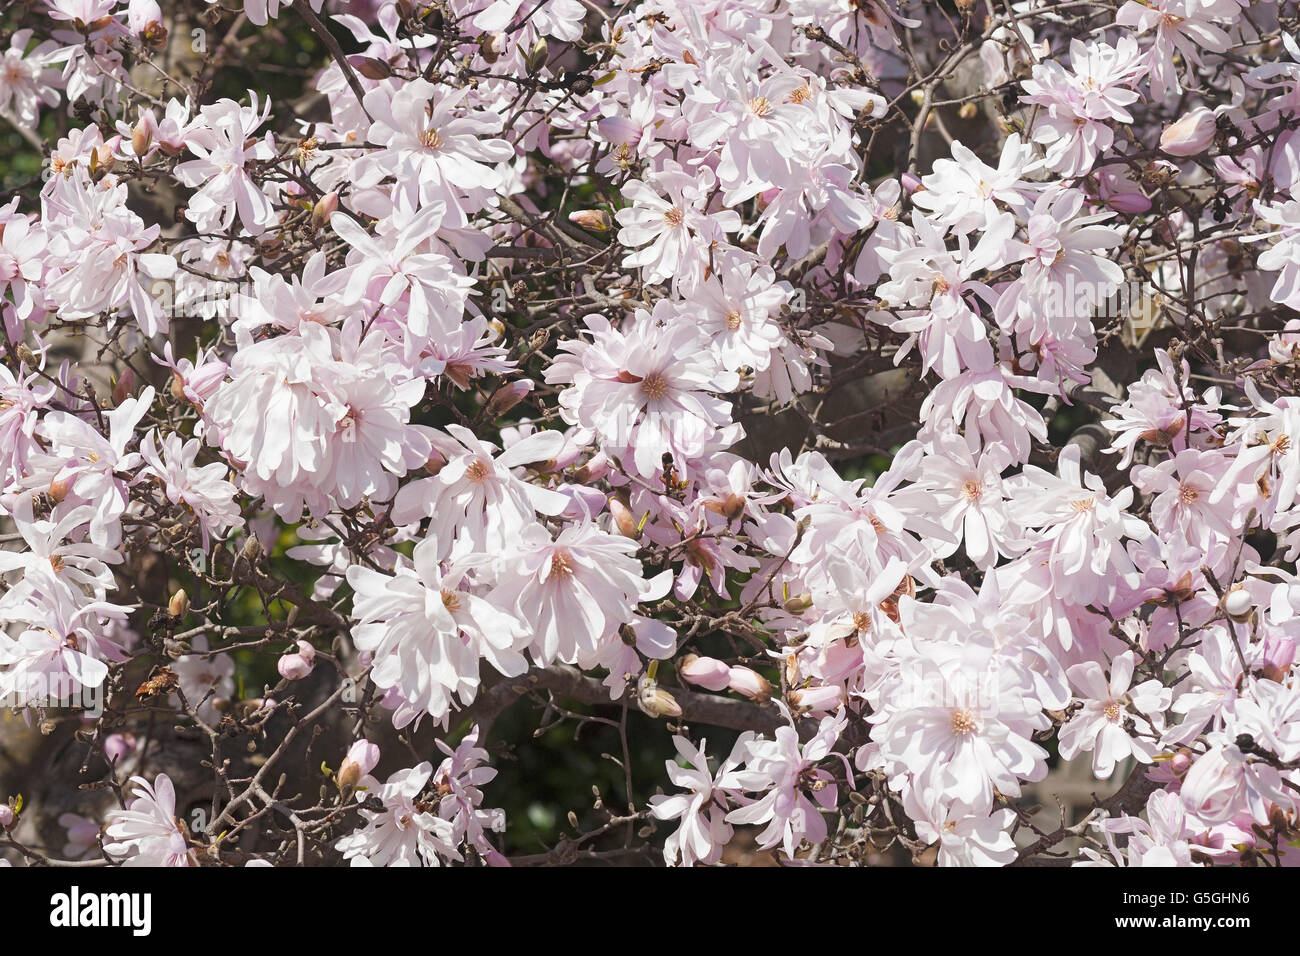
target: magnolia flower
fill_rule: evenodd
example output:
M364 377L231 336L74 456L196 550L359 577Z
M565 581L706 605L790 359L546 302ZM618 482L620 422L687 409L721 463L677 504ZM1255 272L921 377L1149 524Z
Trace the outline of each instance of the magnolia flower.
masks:
M1133 651L1126 651L1111 660L1110 676L1107 680L1098 661L1089 661L1069 667L1067 673L1071 682L1084 696L1081 709L1072 715L1060 731L1060 752L1064 759L1072 759L1080 752L1093 751L1093 772L1100 780L1109 778L1118 762L1131 756L1144 763L1150 763L1156 753L1163 713L1170 705L1173 693L1154 678L1130 688L1136 661Z
M725 818L726 823L766 825L756 838L761 850L781 845L787 857L793 858L796 849L805 841L814 845L826 839L829 830L821 811L833 809L838 799L838 788L830 771L816 765L834 753L833 748L847 722L847 713L841 712L822 718L813 736L802 744L793 725L778 727L772 740L756 738L746 743L744 770L736 770L730 777L736 788L763 795L728 813Z
M502 131L502 118L493 112L468 106L469 87L454 91L418 78L395 87L379 87L365 94L363 103L374 120L366 139L384 148L357 168L358 180L365 185L385 173L413 177L420 185L420 197L424 204L444 203L462 215L469 210L464 198L467 193L483 190L492 192L505 181L497 167L514 157L514 149L504 140L492 136Z
M360 623L352 629L357 648L372 655L371 678L380 689L391 690L407 705L394 714L394 724L400 728L425 712L441 723L456 703L468 704L477 696L480 658L507 676L517 676L527 668L522 653L524 630L503 601L485 599L462 586L481 558L472 557L452 564L444 571L438 560L439 543L430 537L416 545L410 565L399 564L391 576L356 564L347 570L347 580L355 592L353 612Z
M124 809L109 810L103 845L104 852L126 866L187 867L197 865L189 850L186 836L176 817L176 796L173 784L166 774L159 772L152 785L141 776L131 777L135 795Z
M736 769L743 763L756 736L753 732L744 732L736 741L729 757L723 761L716 774L710 774L706 752L707 741L702 739L697 749L685 738L675 734L672 741L683 763L673 760L665 761L669 778L673 786L686 789L688 793L651 796L651 814L658 820L680 820L680 826L665 840L664 859L668 866L691 866L698 862L710 865L719 862L724 847L731 839L733 829L727 821L728 791L737 787Z
M956 140L951 145L952 159L940 158L935 160L932 173L921 179L922 188L913 194L912 202L932 215L934 223L947 226L960 234L986 228L1000 213L998 203L1003 203L1021 213L1027 205L1027 195L1033 187L1021 178L1032 156L1032 146L1022 142L1019 134L1013 134L1005 141L997 168L987 165L972 151Z
M204 231L223 231L230 228L237 212L244 228L254 235L260 235L275 219L271 201L263 190L273 188L255 183L246 168L249 162L272 159L275 155L274 137L269 131L261 140L252 135L267 120L271 107L269 98L259 113L257 94L250 91L251 106L244 107L227 98L201 108L199 120L187 135L185 145L199 158L177 165L176 175L186 186L203 188L187 202L186 216Z
M433 772L432 765L426 760L415 767L393 773L385 783L373 790L355 795L358 802L374 796L385 806L382 812L363 808L357 812L367 821L364 826L337 841L335 846L354 867L397 866L441 866L444 861L459 861L463 859L456 847L455 828L451 822L437 815L437 803L432 795L425 795L425 788Z
M608 454L619 456L641 476L650 478L662 469L664 453L672 454L675 462L684 464L720 439L730 423L730 405L716 395L731 391L738 386L738 375L722 368L712 352L699 346L699 331L684 321L671 320L662 303L653 314L639 310L631 327L619 331L599 316L588 316L587 325L594 335L594 342L561 342L561 349L571 354L558 358L546 373L547 384L570 384L558 401L567 422L594 429Z
M46 236L42 228L29 217L15 213L18 201L16 197L11 203L0 210L0 293L9 289L16 307L18 318L25 319L30 316L41 300L41 290L39 284L45 273Z
M1029 553L1049 568L1055 595L1078 606L1108 601L1120 585L1135 587L1138 582L1137 570L1123 543L1125 538L1141 542L1153 533L1147 524L1126 511L1134 495L1133 488L1124 488L1113 497L1107 495L1102 480L1093 474L1081 472L1079 445L1067 445L1058 458L1059 478L1035 466L1027 465L1021 475L1010 483L1020 519L1025 526L1041 530Z
M164 440L161 456L156 442L157 433L154 429L146 435L139 453L146 463L135 482L154 477L161 483L167 499L173 504L183 505L197 517L205 550L212 534L243 526L243 518L234 500L237 491L234 485L224 478L230 471L223 462L215 462L201 466L194 464L203 444L198 438L183 442L179 435L169 433Z
M227 653L208 653L209 645L206 635L197 635L191 646L193 653L182 655L170 664L179 681L179 689L191 708L195 708L199 719L214 727L221 719L216 704L217 700L229 700L235 689L235 660Z
M459 553L498 553L518 540L518 535L536 520L538 514L559 515L570 505L567 497L516 477L511 470L532 462L544 462L557 456L565 440L559 431L542 430L522 438L498 455L495 446L480 440L468 429L455 424L446 426L451 439L436 441L434 454L438 470L436 476L408 482L394 498L393 520L402 524L430 516L429 538L437 542L444 556L455 550Z
M1129 85L1145 71L1135 37L1123 36L1116 47L1102 42L1084 43L1076 38L1070 43L1071 68L1068 72L1057 60L1047 59L1034 66L1032 78L1023 82L1025 91L1024 102L1045 107L1032 131L1032 140L1047 145L1047 156L1041 163L1062 176L1076 176L1088 172L1099 154L1109 149L1114 141L1114 132L1108 124L1112 121L1131 123L1133 118L1126 108L1141 97Z
M702 277L712 243L725 242L725 235L740 228L740 216L732 210L708 214L709 194L716 182L716 176L706 166L690 172L670 159L651 183L631 179L621 190L630 205L615 214L621 227L618 237L620 243L635 250L622 260L625 268L644 267L646 282L654 283L671 278L675 289L683 282L693 283ZM667 200L660 195L660 190L668 194Z
M904 810L914 822L918 838L925 843L939 843L938 866L1003 866L1017 859L1017 849L1009 831L1015 819L1015 812L1007 808L990 813L972 813L959 802L947 804L940 801L942 791L935 788L924 789L913 786L905 791L903 797Z
M499 570L499 583L489 596L495 605L512 610L529 633L529 651L534 660L543 666L555 661L574 662L579 654L595 654L601 641L635 619L636 603L666 589L672 574L661 575L653 586L641 577L641 564L633 557L638 544L620 535L609 535L590 522L568 525L554 540L537 524L525 530Z
M49 64L59 61L58 44L52 41L41 42L28 52L27 48L34 32L31 28L16 30L10 38L9 47L0 54L0 114L7 114L24 127L30 129L37 128L40 106L55 107L59 100L59 71L49 68Z

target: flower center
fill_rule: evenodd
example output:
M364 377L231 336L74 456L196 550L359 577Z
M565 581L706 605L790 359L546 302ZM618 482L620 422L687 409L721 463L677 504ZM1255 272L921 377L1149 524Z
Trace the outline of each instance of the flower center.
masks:
M952 712L950 723L952 733L959 736L966 736L976 731L976 722L973 713L967 709L957 709Z
M983 491L983 486L981 481L971 479L964 482L962 486L962 494L965 499L969 501L975 501L981 498Z
M651 373L644 378L640 384L641 390L648 400L660 400L668 394L669 385L666 379L659 373Z
M727 312L725 319L726 326L729 330L734 331L740 328L742 319L740 311L732 310Z
M768 116L772 111L772 107L766 97L759 96L751 99L748 104L749 109L755 116L762 117Z
M490 470L487 464L481 459L476 458L468 467L465 473L467 478L474 483L480 483L486 479L490 474Z
M447 610L453 613L459 611L461 607L461 600L455 592L446 590L441 590L441 596L442 602Z
M573 573L572 559L568 552L563 550L560 550L553 553L550 566L550 573L552 577L566 578L571 577Z
M1091 512L1095 506L1095 498L1088 498L1075 500L1071 502L1071 508L1075 513L1080 514Z
M1108 701L1103 710L1103 716L1109 722L1114 723L1118 723L1122 716L1123 709L1119 701Z
M1190 505L1196 502L1199 497L1199 489L1193 485L1187 484L1181 484L1179 490L1179 498L1183 504Z
M676 207L670 207L664 214L664 219L672 228L680 227L684 221L684 216L681 210Z
M418 134L419 142L426 148L432 151L438 151L443 145L443 140L438 130L434 128L429 128Z

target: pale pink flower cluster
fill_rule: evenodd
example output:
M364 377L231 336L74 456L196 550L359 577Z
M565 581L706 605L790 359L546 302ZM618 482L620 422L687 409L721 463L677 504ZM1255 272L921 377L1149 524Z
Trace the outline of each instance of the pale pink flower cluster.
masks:
M968 64L994 93L979 109L913 82L913 43L956 42L938 5L865 2L449 0L437 15L461 34L412 31L430 6L386 1L334 18L355 41L312 80L311 114L252 89L237 100L139 97L131 58L162 26L152 0L48 0L38 27L18 29L0 56L0 116L28 131L58 121L44 176L0 208L0 692L39 712L53 693L119 686L127 664L164 661L177 681L165 695L212 729L239 695L232 632L217 618L238 588L262 592L256 643L300 694L315 680L356 680L396 729L471 722L488 689L524 693L539 672L682 724L661 792L632 813L664 823L667 864L716 864L739 827L790 862L832 844L862 785L946 865L1006 865L1033 842L1016 801L1058 762L1082 761L1099 783L1137 772L1158 785L1144 805L1091 816L1079 862L1096 865L1233 863L1262 851L1300 815L1300 576L1300 319L1300 50L1270 5L1227 0L1148 0L1096 6L1086 36L1036 0L1008 3ZM327 841L352 866L500 862L504 812L483 805L493 770L478 726L441 754L376 779L378 748L359 740L337 775L352 830ZM133 777L130 804L109 814L103 851L129 865L193 863L167 774ZM710 712L708 695L726 695L758 720L712 768L693 713ZM128 575L146 552L208 593L154 602ZM160 181L184 207L146 215L141 185ZM241 29L283 16L282 0L245 0ZM198 639L169 644L187 615ZM879 142L915 125L916 143Z

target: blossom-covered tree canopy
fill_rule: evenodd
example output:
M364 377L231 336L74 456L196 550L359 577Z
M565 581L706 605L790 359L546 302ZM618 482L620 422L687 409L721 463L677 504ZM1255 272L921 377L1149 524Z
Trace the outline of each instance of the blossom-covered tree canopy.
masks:
M0 10L0 568L0 700L28 718L5 725L0 855L13 864L390 866L736 862L742 846L786 864L1295 865L1300 815L1300 56L1292 0L241 0L32 0ZM576 787L515 769L542 746L568 753ZM1053 787L1082 773L1092 799L1051 809Z

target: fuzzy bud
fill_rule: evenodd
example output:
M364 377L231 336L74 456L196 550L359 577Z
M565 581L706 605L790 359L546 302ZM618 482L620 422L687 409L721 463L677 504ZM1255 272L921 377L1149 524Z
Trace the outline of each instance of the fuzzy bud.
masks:
M789 693L789 702L796 711L803 713L812 711L819 712L828 712L837 708L842 700L842 689L836 685L824 685L795 690Z
M618 497L611 497L608 502L608 508L619 533L625 537L635 539L639 537L638 524L637 518L625 504Z
M353 744L346 755L338 772L337 781L340 789L354 788L362 777L370 773L378 764L380 757L380 747L362 738Z
M331 191L323 196L313 205L311 219L313 228L319 231L328 224L333 213L337 211L339 204L339 197L337 191Z
M588 209L571 212L568 217L569 221L588 231L601 233L609 231L612 226L612 219L607 211L598 209Z
M377 81L386 79L392 76L391 66L385 61L372 57L357 54L346 57L349 64L361 77L371 80Z
M481 56L489 64L495 63L500 56L507 48L508 40L504 33L497 32L495 33L484 33L480 35L478 43Z
M639 681L637 702L640 709L649 716L658 718L667 716L678 717L682 714L681 708L672 695L658 686L654 680L644 677Z
M1222 604L1225 613L1238 622L1247 620L1254 606L1254 602L1249 592L1243 587L1237 587L1230 590L1225 594Z
M1213 142L1216 132L1216 119L1214 113L1206 107L1197 107L1166 127L1160 138L1160 149L1170 155L1184 157L1195 156L1205 151Z
M730 682L730 668L722 661L689 653L678 664L678 674L683 680L694 685L713 691L720 691L727 688Z
M190 607L190 602L186 590L182 588L176 591L171 597L168 604L168 613L173 618L181 618L188 614Z
M529 52L526 59L526 64L527 68L530 73L535 73L541 70L546 64L548 57L548 47L546 39L543 37L538 39Z
M282 656L277 663L277 670L284 679L291 681L295 681L303 679L309 675L313 668L312 663L299 653L290 653Z
M761 675L751 669L741 666L734 666L729 669L728 688L732 691L760 703L765 702L770 699L772 690L770 682Z
M131 137L132 151L138 159L143 159L149 151L156 131L156 121L151 111L141 111L139 122L132 128Z
M118 378L112 390L112 401L114 405L119 405L132 396L136 385L136 377L134 371L128 366Z

